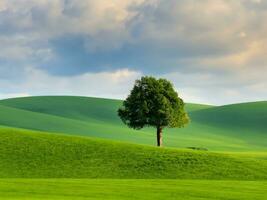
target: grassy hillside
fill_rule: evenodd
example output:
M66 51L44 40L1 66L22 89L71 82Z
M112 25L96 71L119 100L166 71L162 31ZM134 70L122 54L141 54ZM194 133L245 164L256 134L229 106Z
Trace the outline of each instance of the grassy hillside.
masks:
M142 131L136 131L126 128L123 124L109 123L92 119L87 121L74 119L70 117L62 117L55 115L29 111L6 106L0 105L0 125L10 127L15 127L35 130L42 131L46 131L64 133L76 135L82 135L112 139L116 139L124 141L129 141L139 143L140 139L145 144L153 143L151 135L149 133ZM117 122L120 123L120 121Z
M0 125L44 131L64 133L76 135L83 135L143 144L155 145L155 130L152 128L148 128L138 131L130 129L121 122L117 115L117 110L122 102L118 100L114 100L82 97L34 97L10 99L0 101ZM267 151L267 129L266 124L267 118L266 114L267 106L267 102L259 102L255 103L216 107L205 105L191 104L187 104L186 107L191 118L190 125L180 129L164 129L164 146L183 148L193 146L198 147L203 147L213 151Z
M106 140L94 139L87 137L78 137L44 133L13 129L0 128L0 178L143 178L194 179L248 180L267 180L267 155L261 155L261 157L251 156L251 158L246 158L242 156L218 153L213 153L202 151L179 150L166 148L162 149L146 146L115 142Z
M0 195L2 200L12 200L16 199L20 200L24 199L31 200L84 200L84 199L91 200L145 200L149 199L158 200L166 199L171 200L175 200L179 199L186 200L224 200L228 199L235 200L260 200L267 199L267 182L259 181L231 181L183 180L120 180L84 179L80 180L64 179L32 179L34 180L26 179L0 179Z
M240 129L249 129L249 131L254 131L262 132L262 134L267 134L267 101L262 102L257 102L237 104L223 106L217 107L213 107L209 109L201 110L197 110L192 113L192 120L201 122L207 124L211 125L225 128L226 127L239 130Z
M120 122L118 118L116 117L116 113L118 108L121 104L121 100L115 100L96 98L81 97L63 96L53 96L55 97L47 96L41 97L34 97L18 98L3 100L0 101L0 104L11 107L30 111L35 112L47 114L59 116L67 118L90 122L107 122L111 123L115 122L116 123Z
M261 102L214 107L206 105L188 104L186 108L192 120L190 125L182 129L164 129L164 145L171 147L205 147L210 151L197 151L173 148L158 148L146 145L139 145L134 143L154 145L155 141L155 129L149 128L139 131L132 130L122 124L116 113L122 101L104 99L77 97L30 97L4 100L0 101L0 198L5 200L18 199L25 199L29 200L46 199L56 200L65 199L173 199L181 198L186 200L205 199L265 199L267 192L266 187L267 173L267 129L266 124L267 102ZM28 129L53 132L49 133L27 130ZM131 142L127 143L112 141L117 140ZM80 137L71 135L83 135L91 137ZM225 153L216 153L211 151L222 151ZM112 140L103 140L96 137L104 138ZM25 128L25 129L9 128L12 127ZM67 133L68 135L57 133Z
M97 122L117 123L121 124L120 120L117 116L117 112L118 108L122 105L122 101L120 100L105 99L88 97L59 96L43 96L41 97L34 97L18 98L3 100L0 101L0 105L36 112L41 113L59 116L72 119L75 119L88 122ZM186 108L189 112L194 111L200 110L212 107L208 105L194 104L187 104Z

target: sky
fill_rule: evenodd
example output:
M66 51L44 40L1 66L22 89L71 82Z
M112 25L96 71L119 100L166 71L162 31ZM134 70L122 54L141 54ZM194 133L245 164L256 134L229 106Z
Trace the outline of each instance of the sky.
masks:
M189 102L219 105L243 102L267 100L267 1L257 0L127 0L0 0L0 99L22 96L45 95L67 95L90 96L123 99L128 95L136 79L146 75L171 80L180 97Z

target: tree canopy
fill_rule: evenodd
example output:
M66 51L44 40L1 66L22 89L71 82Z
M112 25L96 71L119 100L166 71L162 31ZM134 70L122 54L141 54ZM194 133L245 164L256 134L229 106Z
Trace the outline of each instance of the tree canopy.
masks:
M178 95L173 86L172 83L165 79L158 79L151 77L146 76L136 81L134 86L126 100L123 102L123 106L118 110L118 114L124 123L130 127L136 129L140 129L146 126L152 126L157 128L157 132L161 134L161 130L165 127L182 127L189 122L189 118L184 108L184 103L182 99L178 97Z

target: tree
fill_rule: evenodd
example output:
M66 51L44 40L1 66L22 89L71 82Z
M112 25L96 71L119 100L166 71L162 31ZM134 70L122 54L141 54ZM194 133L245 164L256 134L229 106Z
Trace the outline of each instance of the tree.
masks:
M122 121L131 128L137 129L141 129L146 126L156 127L157 131L157 145L162 147L162 131L164 127L171 127L169 128L178 127L182 127L189 122L189 118L184 108L184 103L182 99L178 97L177 93L174 89L172 83L165 79L157 79L153 77L144 76L140 80L136 80L135 84L130 94L124 102L122 107L118 109L118 114Z

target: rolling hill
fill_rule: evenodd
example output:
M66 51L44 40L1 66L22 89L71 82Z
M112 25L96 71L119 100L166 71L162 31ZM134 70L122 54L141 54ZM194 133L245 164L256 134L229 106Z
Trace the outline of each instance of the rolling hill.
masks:
M52 97L46 96L9 99L0 101L0 198L9 200L14 199L49 199L53 200L66 199L175 199L178 197L184 199L237 199L266 199L267 169L267 129L266 124L267 102L259 102L221 106L214 106L194 104L187 104L186 108L191 119L190 125L181 129L164 129L164 140L165 148L149 147L155 143L155 131L152 127L138 131L130 129L123 125L116 113L122 101L96 98L63 96ZM187 147L206 147L209 151L201 151L185 149Z
M122 124L117 115L117 110L123 101L115 100L84 97L60 96L45 96L43 97L32 97L9 99L0 101L0 125L9 127L13 127L29 129L41 131L45 131L104 138L142 144L155 145L155 130L152 128L148 128L138 131L130 129ZM178 129L164 129L164 146L183 148L188 147L203 147L213 151L260 151L267 150L267 126L265 122L267 119L266 113L267 107L267 102L250 103L221 106L213 106L193 104L187 104L186 108L191 119L190 125L184 128Z
M267 165L266 154L262 157L253 156L250 158L246 158L237 154L231 154L215 153L203 151L184 150L180 150L169 148L162 148L152 147L127 143L115 142L109 140L97 139L86 137L69 136L57 134L52 134L15 129L5 128L0 128L0 178L117 178L121 178L180 179L196 179L237 180L267 180Z
M203 110L196 110L192 115L192 120L207 124L224 128L226 126L232 129L246 129L250 131L254 131L262 132L262 134L266 134L267 128L267 102L254 102L250 103L244 103L238 104L228 105L217 107L215 107Z

